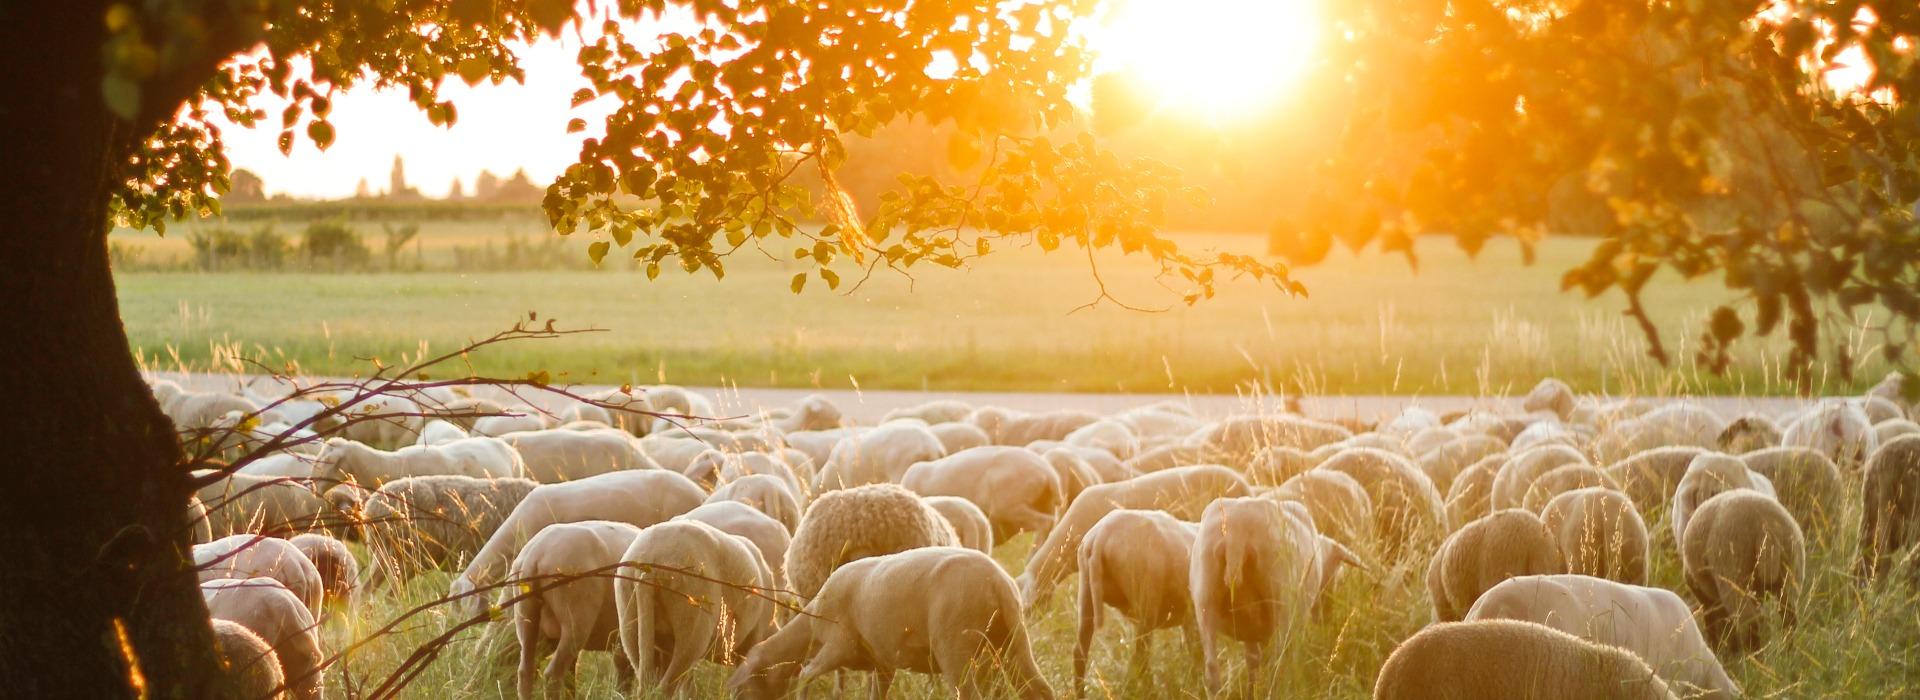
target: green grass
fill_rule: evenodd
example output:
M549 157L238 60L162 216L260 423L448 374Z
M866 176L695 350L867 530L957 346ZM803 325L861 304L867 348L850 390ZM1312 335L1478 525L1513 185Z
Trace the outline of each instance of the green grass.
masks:
M1336 252L1324 265L1295 271L1313 295L1300 300L1245 282L1229 283L1211 300L1187 309L1138 260L1099 256L1101 275L1117 298L1137 306L1176 307L1164 313L1129 312L1110 303L1075 312L1097 294L1084 254L1008 250L964 271L916 268L913 279L882 271L853 294L828 292L817 276L801 296L787 292L789 278L804 268L748 252L730 258L726 280L669 271L651 283L622 261L603 271L363 273L123 273L116 276L132 345L157 368L206 368L236 353L324 373L364 373L366 356L392 363L425 349L445 351L504 328L533 311L566 327L597 327L607 332L492 349L471 358L479 372L516 375L542 368L581 382L669 381L692 385L981 390L1228 393L1246 387L1319 394L1507 394L1523 392L1542 376L1557 375L1585 390L1644 394L1709 393L1782 394L1794 389L1781 375L1784 340L1740 345L1734 372L1725 377L1704 376L1690 361L1706 312L1731 296L1712 282L1684 284L1662 275L1646 300L1677 363L1666 369L1645 358L1643 338L1623 316L1617 295L1592 301L1558 290L1559 273L1585 258L1591 240L1546 240L1534 266L1523 266L1512 242L1498 242L1472 261L1445 239L1422 240L1417 274L1401 258ZM421 246L430 260L452 248L538 232L536 221L425 222ZM1259 253L1258 236L1181 234L1182 245ZM1880 378L1882 365L1860 364L1849 386L1834 366L1821 368L1822 391L1850 391ZM185 248L180 231L163 240L123 232L115 236L161 251ZM1855 357L1878 356L1869 348L1856 347Z
M1752 655L1721 658L1731 676L1751 698L1907 698L1920 691L1920 600L1911 589L1896 587L1879 590L1857 586L1848 576L1858 524L1858 482L1850 481L1851 506L1826 544L1810 544L1808 584L1798 625ZM1273 697L1309 699L1367 698L1378 670L1395 646L1431 620L1431 604L1424 583L1426 561L1423 554L1400 562L1377 565L1371 573L1343 572L1326 610L1291 647L1283 661L1264 670ZM1111 614L1096 637L1087 694L1094 698L1205 697L1204 673L1196 649L1175 630L1156 632L1147 673L1129 677L1125 666L1131 651L1120 618ZM413 698L512 698L512 629L502 626L501 642L483 650L478 630L463 635L401 696ZM458 617L436 608L348 658L328 676L328 697L343 697L343 674L352 674L357 685L383 678L420 644L448 630ZM1060 697L1071 697L1072 652L1076 633L1076 584L1071 581L1027 619L1041 671ZM324 634L329 650L338 650L412 607L428 604L445 592L449 575L437 573L416 578L402 591L379 591L351 617L327 623ZM1648 524L1654 540L1649 584L1681 592L1690 602L1663 517ZM609 653L583 654L579 688L584 698L646 697L618 687ZM891 698L948 698L953 691L929 676L905 673L898 675ZM728 668L705 662L695 670L694 697L723 697ZM1032 537L1022 536L999 546L995 557L1014 575L1020 572ZM1229 686L1237 688L1246 673L1238 645L1223 641L1222 650ZM866 676L850 673L848 691L864 693ZM814 698L828 689L816 685Z

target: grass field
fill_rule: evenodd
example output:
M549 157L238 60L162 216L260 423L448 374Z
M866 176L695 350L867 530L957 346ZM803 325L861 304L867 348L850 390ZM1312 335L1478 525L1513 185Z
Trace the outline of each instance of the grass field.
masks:
M1445 239L1423 240L1417 274L1401 258L1336 252L1323 265L1296 271L1313 295L1299 300L1245 282L1226 285L1215 299L1161 313L1128 312L1111 304L1075 312L1097 292L1084 254L1017 250L990 257L969 270L917 269L913 279L882 272L853 294L829 292L817 277L801 296L787 292L788 279L802 268L749 253L730 258L727 279L668 271L652 282L620 263L602 271L357 273L122 273L117 277L131 343L157 368L205 368L214 358L237 353L324 374L365 372L365 356L393 362L426 349L444 351L506 327L532 311L568 327L596 327L606 332L492 349L471 358L478 372L516 375L541 368L580 382L666 381L694 385L981 390L1228 393L1246 387L1315 394L1506 394L1523 392L1542 376L1557 375L1585 390L1640 394L1792 392L1779 370L1785 342L1747 343L1729 377L1702 376L1689 362L1706 311L1730 296L1712 281L1684 285L1663 274L1647 301L1678 364L1663 369L1644 357L1644 341L1623 317L1617 295L1590 301L1558 290L1559 274L1586 256L1588 239L1554 239L1541 245L1538 264L1523 267L1515 244L1498 241L1472 261ZM432 260L453 248L539 232L538 221L430 222L423 228L419 253ZM1099 270L1117 297L1137 306L1178 306L1178 296L1161 287L1138 261L1102 255ZM1260 252L1258 236L1184 234L1182 245ZM155 255L185 254L181 232L162 240L147 234L115 234ZM1827 367L1822 392L1849 390L1877 381L1884 368L1866 363L1847 386Z

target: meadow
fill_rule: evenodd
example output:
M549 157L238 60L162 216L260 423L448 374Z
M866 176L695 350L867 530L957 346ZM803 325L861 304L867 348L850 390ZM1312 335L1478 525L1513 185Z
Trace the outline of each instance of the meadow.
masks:
M1136 307L1171 308L1161 313L1130 311L1109 303L1081 309L1099 290L1084 253L1010 249L959 271L922 266L907 276L883 270L850 292L857 270L839 269L847 284L835 293L815 277L802 295L789 294L788 282L801 266L747 249L728 259L726 280L668 269L654 282L613 256L602 270L451 271L456 253L515 242L523 251L538 245L584 259L585 241L553 239L533 217L487 221L427 221L409 251L426 271L354 273L270 272L120 272L116 277L131 344L156 369L224 369L237 355L320 374L361 374L372 356L391 364L424 351L448 351L529 317L603 331L488 350L470 357L475 371L498 375L540 370L581 383L672 382L686 385L956 390L1233 393L1251 388L1289 394L1511 395L1552 374L1588 391L1650 395L1697 393L1771 395L1794 391L1782 375L1783 338L1743 343L1727 376L1704 374L1690 361L1708 309L1732 297L1712 279L1686 283L1662 272L1645 300L1676 363L1667 368L1652 362L1618 295L1590 299L1558 289L1561 272L1586 258L1591 239L1546 239L1529 267L1513 241L1494 241L1473 260L1447 239L1421 240L1417 270L1402 257L1337 250L1319 266L1295 270L1312 296L1298 299L1246 281L1224 284L1217 297L1189 308L1178 302L1183 286L1155 278L1145 261L1106 254L1093 258L1114 297ZM112 237L150 261L188 257L189 224L165 237L122 231ZM1175 233L1182 246L1260 254L1265 239L1252 235ZM1820 370L1818 393L1849 392L1877 381L1886 368L1869 358L1845 381L1834 366ZM1865 338L1844 338L1859 357L1878 358ZM356 224L377 249L380 225Z

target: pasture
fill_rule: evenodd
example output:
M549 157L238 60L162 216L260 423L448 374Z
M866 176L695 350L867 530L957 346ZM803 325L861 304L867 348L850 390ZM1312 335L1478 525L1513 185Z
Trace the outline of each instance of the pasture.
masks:
M839 268L846 285L833 293L815 276L800 296L786 291L798 266L747 250L728 258L726 280L669 269L651 283L616 254L601 271L450 272L455 249L502 245L510 236L584 257L584 240L540 242L541 222L531 219L425 222L413 252L429 271L382 273L231 272L122 272L115 277L131 342L152 369L231 369L235 355L318 374L360 374L374 356L390 365L421 352L452 350L536 313L565 327L606 331L490 349L469 358L478 373L515 376L539 369L578 383L671 382L686 385L897 389L1232 394L1238 391L1316 395L1512 395L1542 376L1560 376L1583 390L1614 394L1788 394L1794 387L1782 377L1783 340L1742 341L1733 370L1723 378L1702 373L1690 360L1707 311L1731 297L1712 279L1685 284L1662 272L1646 297L1675 363L1667 368L1652 362L1618 295L1591 300L1558 290L1560 273L1585 259L1591 240L1559 237L1542 242L1536 265L1524 266L1513 241L1495 241L1472 260L1447 239L1421 240L1417 271L1401 257L1336 251L1319 266L1295 270L1312 295L1297 299L1245 282L1226 283L1216 298L1184 308L1176 280L1156 280L1143 261L1108 254L1093 258L1114 297L1135 306L1169 309L1163 313L1130 312L1111 303L1075 310L1098 294L1087 257L1074 251L1007 250L960 271L920 266L911 278L883 270L854 290L857 270ZM1815 387L1820 394L1860 389L1886 373L1867 336L1844 338L1860 361L1849 384L1831 365L1822 369ZM189 225L162 237L122 231L114 239L140 248L146 260L186 257ZM1265 243L1259 235L1176 234L1183 246L1259 254ZM357 224L375 246L379 225Z

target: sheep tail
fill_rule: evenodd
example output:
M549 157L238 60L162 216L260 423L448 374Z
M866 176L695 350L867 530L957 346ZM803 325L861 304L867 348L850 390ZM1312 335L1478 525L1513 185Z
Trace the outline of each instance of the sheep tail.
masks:
M1237 590L1245 578L1244 569L1247 560L1254 556L1251 544L1238 527L1222 526L1222 546L1224 557L1224 567L1222 575L1222 582L1229 592Z

